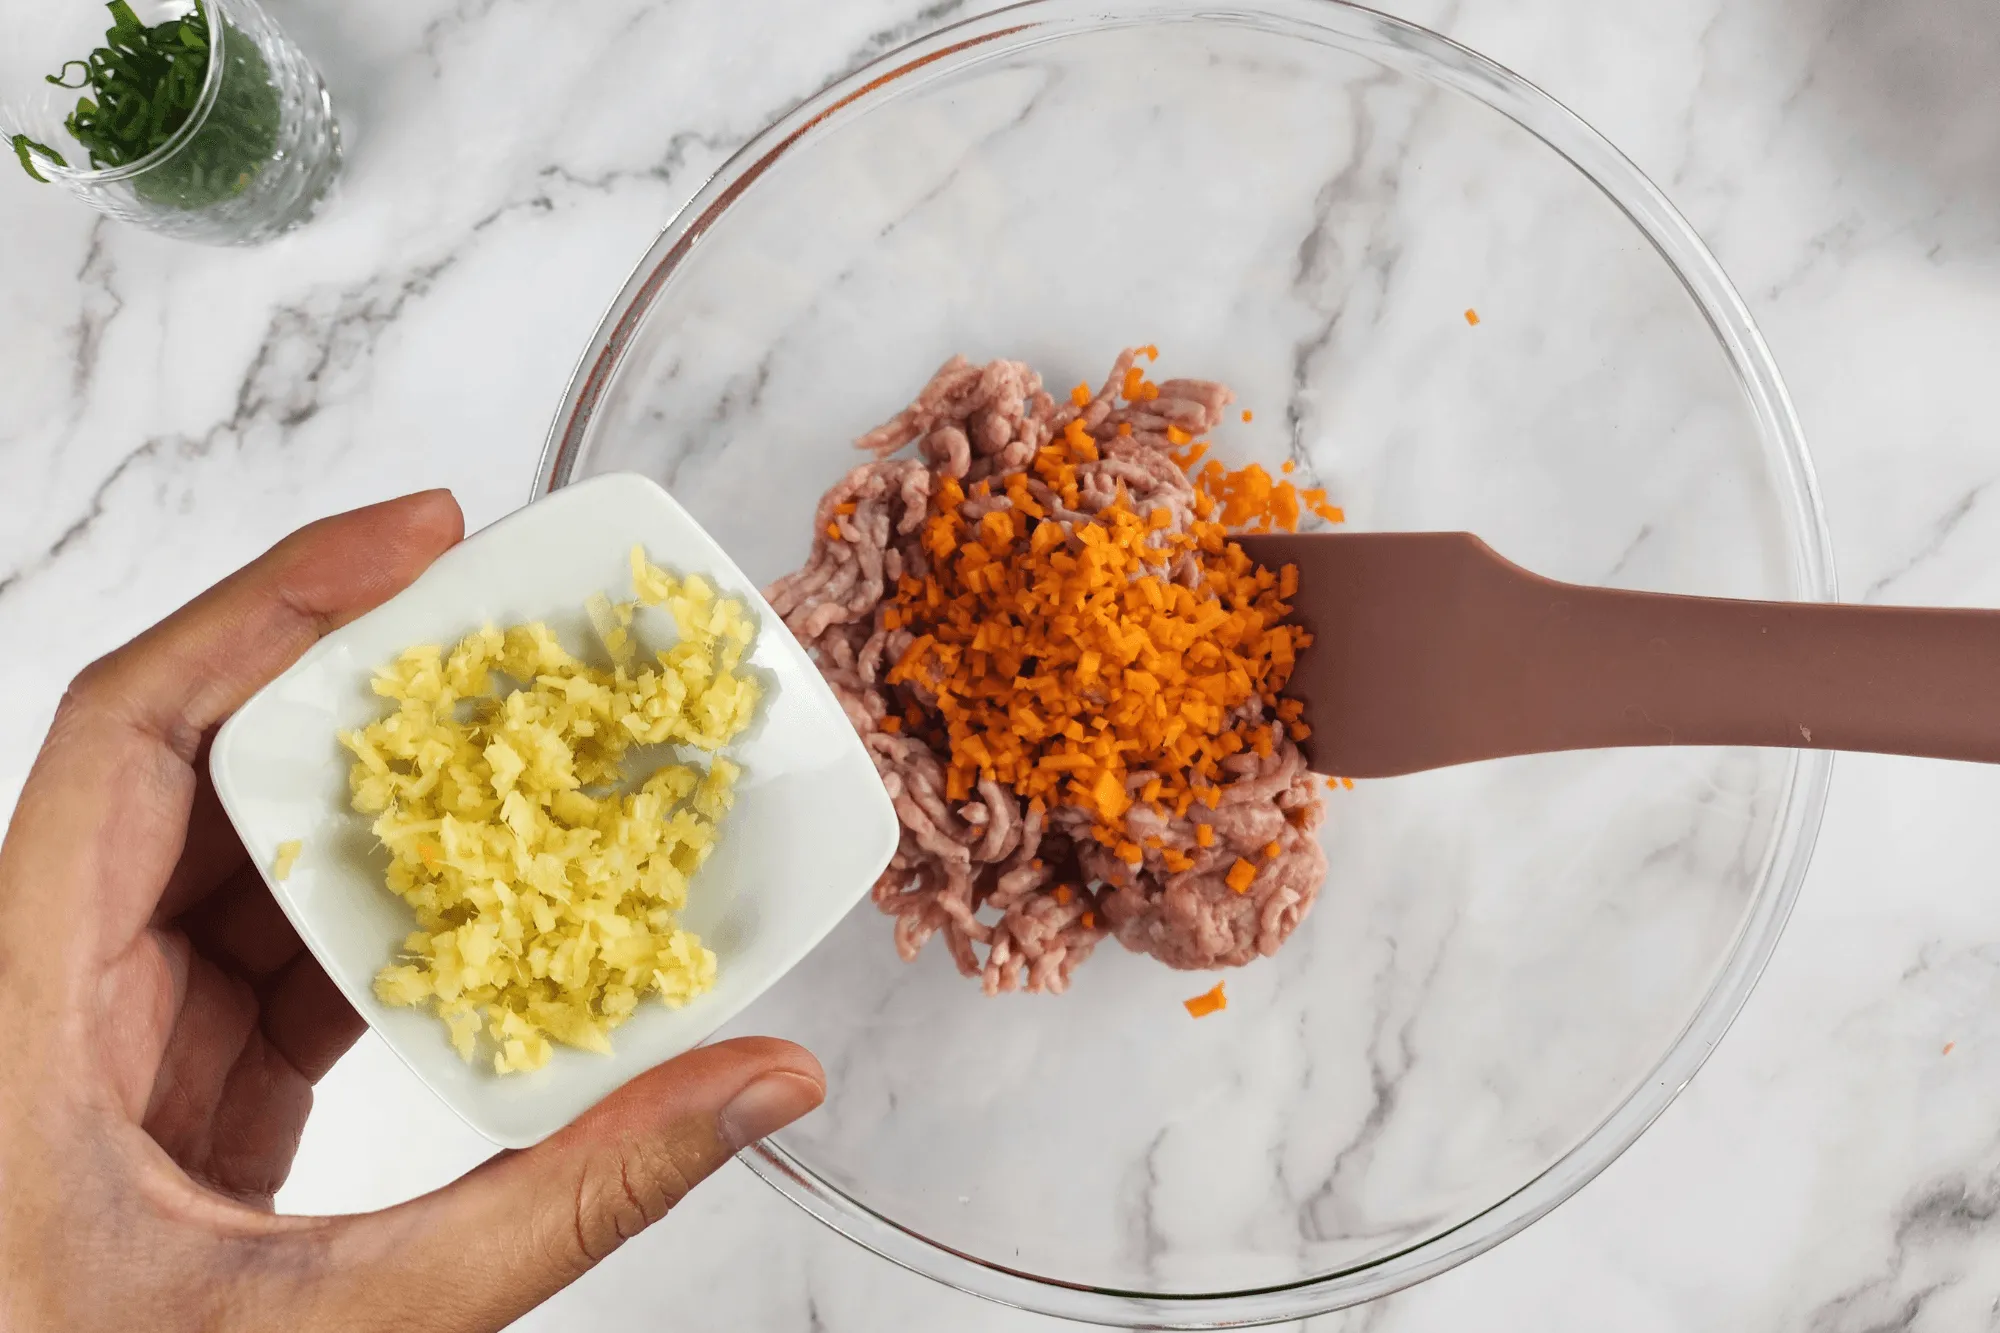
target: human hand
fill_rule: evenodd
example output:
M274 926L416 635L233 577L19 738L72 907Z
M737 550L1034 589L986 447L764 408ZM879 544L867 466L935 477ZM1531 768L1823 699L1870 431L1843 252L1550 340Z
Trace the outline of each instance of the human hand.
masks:
M528 1311L662 1215L734 1151L812 1109L823 1097L823 1075L810 1054L784 1041L745 1038L700 1049L639 1077L541 1146L498 1156L442 1190L376 1214L334 1218L278 1217L271 1204L291 1165L316 1082L364 1027L293 932L233 833L206 777L206 752L216 725L320 636L396 594L462 535L462 515L447 492L429 492L314 523L78 677L63 700L0 848L0 1330L424 1330L428 1333L487 1333Z

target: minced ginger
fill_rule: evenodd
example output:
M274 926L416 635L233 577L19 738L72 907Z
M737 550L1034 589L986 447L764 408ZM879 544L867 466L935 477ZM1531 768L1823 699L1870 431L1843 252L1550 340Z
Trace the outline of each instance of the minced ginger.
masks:
M433 1003L461 1057L474 1060L482 1027L493 1042L496 1072L530 1071L548 1062L554 1041L604 1054L611 1033L650 994L676 1008L715 984L716 955L677 923L692 875L710 854L739 769L715 753L749 726L760 698L759 681L742 667L756 629L752 614L697 575L675 578L633 549L634 603L593 598L588 610L614 666L607 671L577 660L539 623L478 631L444 654L436 645L412 648L373 679L375 693L398 702L394 713L339 739L358 757L350 776L355 810L375 816L373 830L392 856L387 885L415 910L420 928L403 942L405 961L382 968L374 984L379 999L399 1007ZM714 755L706 771L682 761L659 767L634 788L621 791L627 750L636 745L678 745ZM639 604L664 607L674 616L680 640L642 668L630 629ZM496 692L495 676L517 684Z

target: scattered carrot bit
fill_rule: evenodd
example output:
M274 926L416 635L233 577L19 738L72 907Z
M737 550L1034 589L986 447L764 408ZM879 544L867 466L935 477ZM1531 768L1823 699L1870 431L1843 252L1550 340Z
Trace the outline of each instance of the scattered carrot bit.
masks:
M1352 779L1344 777L1340 779L1343 789L1352 790L1354 786Z
M1148 344L1138 349L1139 354L1144 356L1150 361L1157 361L1159 354L1159 350L1157 346L1152 344Z
M1275 840L1266 844L1262 849L1262 853L1267 860L1274 859L1279 855L1282 850L1281 844Z
M1167 426L1166 435L1169 442L1176 446L1184 446L1192 442L1192 436L1186 431L1175 425Z
M1183 1002L1186 1009L1191 1016L1198 1019L1227 1008L1227 1000L1223 981L1218 981L1211 990Z
M1092 400L1093 395L1088 383L1081 382L1072 389L1070 396L1071 401L1075 406L1082 407L1087 406Z
M1335 790L1339 790L1341 778L1328 776L1325 780L1325 784L1328 789Z
M881 731L891 734L896 734L901 732L903 725L903 719L894 715L882 718L878 725Z
M829 523L826 532L827 537L832 540L841 540L841 533L837 524Z
M1291 459L1287 459L1281 466L1281 471L1287 475L1295 471L1296 465L1295 461Z
M1480 322L1480 318L1475 309L1468 308L1464 313L1464 317L1469 326L1477 326Z
M1253 421L1254 417L1254 413L1248 409L1244 409L1241 414L1241 420L1245 423L1249 423Z
M1942 1054L1949 1055L1955 1047L1956 1043L1953 1041L1945 1044L1942 1050Z
M836 505L833 512L838 515L846 516L854 514L857 508L856 503L848 502Z
M1214 831L1212 825L1205 823L1197 824L1195 836L1198 845L1205 848L1214 845Z
M1254 881L1256 873L1255 867L1250 862L1239 857L1234 863L1225 878L1227 885L1235 892L1239 894L1246 892Z
M1090 911L1085 911L1081 918L1081 924L1087 929L1094 929L1096 925L1096 921L1094 913Z
M1054 897L1059 905L1068 905L1072 897L1072 893L1068 885L1058 885L1054 892Z
M1117 428L1117 434L1121 437L1131 437L1133 434L1133 429L1131 423L1127 422L1121 422Z

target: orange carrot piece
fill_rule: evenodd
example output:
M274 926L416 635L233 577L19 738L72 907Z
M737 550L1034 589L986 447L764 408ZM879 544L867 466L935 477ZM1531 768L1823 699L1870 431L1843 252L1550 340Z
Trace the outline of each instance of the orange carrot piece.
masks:
M1207 992L1182 1002L1191 1017L1198 1019L1227 1008L1227 1000L1224 983L1220 981Z

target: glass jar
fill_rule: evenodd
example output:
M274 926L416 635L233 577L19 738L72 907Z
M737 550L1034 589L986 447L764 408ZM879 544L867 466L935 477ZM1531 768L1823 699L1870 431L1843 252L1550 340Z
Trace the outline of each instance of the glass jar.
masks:
M159 147L124 165L99 167L65 125L66 118L92 90L70 75L105 38L69 15L51 24L47 5L27 7L0 0L11 37L0 65L0 136L26 135L26 142L12 145L33 173L62 186L100 212L176 238L217 245L251 245L290 230L310 218L326 197L341 164L339 131L328 94L317 71L255 0L198 0L208 28L206 71L187 119ZM149 25L189 15L198 7L186 2L152 6L137 17ZM106 11L77 5L101 26Z

